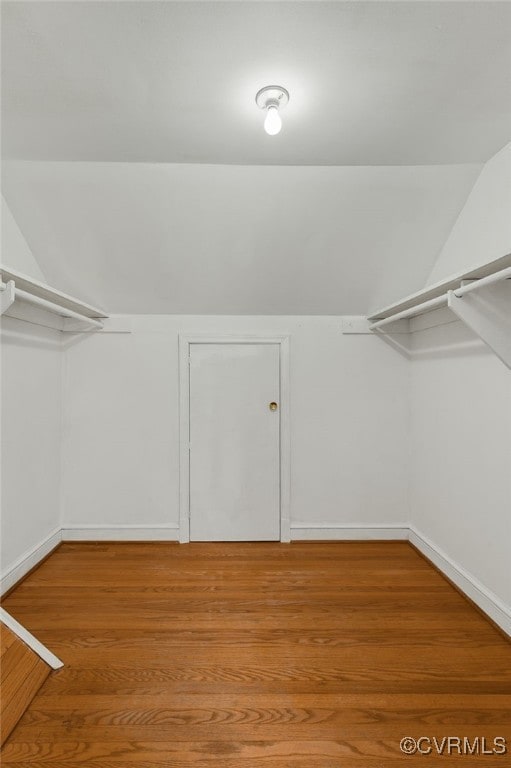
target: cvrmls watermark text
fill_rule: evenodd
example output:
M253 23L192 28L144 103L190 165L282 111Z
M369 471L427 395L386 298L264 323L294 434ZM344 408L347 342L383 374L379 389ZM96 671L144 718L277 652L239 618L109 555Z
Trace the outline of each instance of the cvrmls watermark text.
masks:
M507 745L505 737L498 736L492 739L487 739L486 737L446 736L440 738L436 737L421 736L417 738L405 737L400 741L400 748L403 753L410 755L416 754L427 755L435 754L440 755L503 755L507 754Z

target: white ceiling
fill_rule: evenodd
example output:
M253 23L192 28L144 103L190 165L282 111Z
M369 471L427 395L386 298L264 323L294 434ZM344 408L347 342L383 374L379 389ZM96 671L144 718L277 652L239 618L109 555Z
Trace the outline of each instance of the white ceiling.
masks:
M24 159L249 164L399 165L485 162L508 141L511 134L511 45L511 4L506 2L357 2L2 2L3 114L3 149L6 156ZM276 82L288 88L292 98L283 115L285 125L279 137L268 137L261 128L263 115L254 104L255 92L262 86Z
M423 285L481 168L473 165L406 167L276 167L109 163L9 162L4 169L4 190L13 214L46 277L52 285L114 313L239 314L315 314L324 315L361 314L407 294ZM7 266L11 262L6 251L3 258Z

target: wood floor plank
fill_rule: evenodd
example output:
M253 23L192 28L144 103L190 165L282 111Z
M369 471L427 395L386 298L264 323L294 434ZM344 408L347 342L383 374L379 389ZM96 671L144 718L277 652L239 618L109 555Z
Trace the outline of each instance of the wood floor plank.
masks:
M12 632L8 642L5 646L1 658L0 690L1 694L0 740L2 745L20 719L49 673L49 667L26 645Z
M500 644L495 636L475 629L442 633L438 630L394 627L387 630L375 629L368 635L366 628L345 630L340 621L337 627L320 628L308 626L284 630L280 628L272 629L237 628L230 631L227 638L225 628L190 630L177 629L171 633L156 631L121 629L115 632L103 631L70 634L68 638L62 638L60 630L40 631L39 638L57 653L72 650L93 651L136 649L143 651L150 646L151 652L166 651L175 647L192 649L238 647L288 648L294 645L319 647L356 648L367 646L415 648L419 646L429 647L433 641L438 648L457 648L462 644L467 648L486 649Z
M0 662L7 649L16 641L16 635L4 624L0 621Z
M230 612L227 604L220 609L212 607L202 611L186 610L186 606L178 610L166 610L165 607L140 609L120 606L116 608L116 625L119 630L136 629L151 631L156 627L161 631L171 632L192 627L199 629L217 628L227 630L234 627L249 629L255 625L275 629L282 627L318 626L322 628L342 626L346 631L356 630L375 631L382 630L380 612L384 611L389 626L405 632L409 629L435 629L440 632L459 631L465 628L481 627L482 620L476 611L471 620L464 607L458 609L443 605L441 601L419 611L411 605L396 605L389 607L382 605L380 610L370 605L364 610L362 601L359 607L332 606L323 608L314 604L309 610L306 606L284 609L269 605L265 613L263 605L258 610L248 605L242 612L234 606ZM84 627L80 610L75 607L55 616L51 628L74 633ZM46 631L48 626L47 611L12 605L11 610L23 614L27 623L38 633ZM90 617L87 627L91 632L109 630L112 625L112 614L102 608L94 614L92 605L83 607L88 610ZM447 615L443 622L438 615L443 610ZM259 611L265 615L258 619Z
M230 765L252 766L257 765L283 766L291 756L292 762L286 765L312 766L334 765L338 768L345 765L348 758L352 761L357 760L358 766L377 766L384 757L386 766L395 765L405 766L408 759L402 755L394 742L387 740L376 742L363 738L350 741L339 740L307 741L302 740L270 742L265 741L213 742L190 742L186 744L162 741L120 745L107 742L97 742L90 744L82 742L40 743L36 746L29 743L18 743L9 751L9 763L16 765L35 759L46 766L67 765L72 758L88 765L104 765L126 765L133 766L148 765L161 767L168 764L177 765ZM392 757L396 762L386 762ZM491 761L495 767L499 762ZM337 761L332 764L325 761Z
M15 654L10 652L5 655L2 664L2 676L1 684L2 700L10 702L19 687L26 677L30 676L33 670L37 667L38 658L29 647L23 645L20 640L19 645L19 652ZM14 644L10 650L18 649L18 644Z
M23 722L19 724L6 744L4 751L8 760L9 746L19 741L37 743L44 741L59 742L66 739L87 742L101 742L118 743L162 740L185 744L191 741L222 741L228 743L247 740L294 741L298 740L367 739L377 742L383 739L391 739L398 747L402 738L410 734L410 722L415 722L413 734L442 737L452 735L462 737L486 736L492 732L505 737L509 745L509 719L496 717L486 720L469 721L451 720L451 712L446 712L446 721L432 720L425 711L410 711L398 721L387 719L377 723L371 723L361 717L359 722L352 720L342 726L340 716L330 723L322 721L323 712L313 713L308 723L276 715L273 721L246 721L237 725L214 721L201 723L190 720L190 714L185 712L186 722L180 724L176 722L157 724L144 722L127 726L118 721L105 725L92 725L87 721L74 722L62 713L61 719L36 721L31 728ZM210 713L206 711L204 718L210 717Z
M403 768L420 762L436 768L453 761L468 767L504 768L502 755L434 755L409 757L398 747L403 736L457 736L490 741L503 735L511 751L511 644L406 542L323 542L179 545L165 542L151 544L102 542L95 544L65 543L7 598L5 607L63 659L65 667L48 678L7 742L2 753L4 768L62 768L80 764L92 768L191 768Z
M13 730L18 722L23 716L37 692L49 674L49 668L42 660L37 659L26 671L22 679L20 679L19 684L13 692L8 694L9 698L7 699L8 705L4 709L2 713L1 724L1 739L2 745ZM6 694L2 692L3 697Z

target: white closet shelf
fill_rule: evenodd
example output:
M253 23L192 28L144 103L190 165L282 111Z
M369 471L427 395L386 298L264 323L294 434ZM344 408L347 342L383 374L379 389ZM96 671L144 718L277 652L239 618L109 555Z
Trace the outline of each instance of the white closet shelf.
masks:
M409 331L408 319L445 306L479 337L500 359L507 367L511 369L511 255L507 255L499 259L432 286L368 317L370 331L382 332L390 325L390 333L395 333L396 321L404 321ZM488 293L489 288L496 288Z
M109 317L104 311L87 303L66 294L26 275L0 265L0 298L1 314L8 312L13 317L40 325L48 325L48 321L43 320L38 311L30 311L27 317L28 308L34 307L38 310L42 310L58 317L49 327L53 327L57 330L78 333L104 329L102 320ZM16 310L12 305L19 300L24 308Z
M435 309L435 304L428 305L425 303L438 298L438 306L442 303L440 299L446 295L448 291L458 289L462 281L482 279L511 266L511 253L499 258L450 277L423 289L377 311L372 312L367 318L371 323L394 316L404 311L417 307L416 315Z
M108 316L103 310L93 306L81 300L64 293L32 278L0 264L0 274L4 282L14 281L15 288L25 293L56 305L63 310L62 316L66 316L64 311L68 310L88 318L95 319L107 318Z

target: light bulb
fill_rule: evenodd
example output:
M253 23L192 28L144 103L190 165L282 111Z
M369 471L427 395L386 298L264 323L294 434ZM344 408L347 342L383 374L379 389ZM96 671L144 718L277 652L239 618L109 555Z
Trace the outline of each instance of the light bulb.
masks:
M270 105L267 109L267 114L264 123L264 128L268 135L275 135L279 133L281 129L282 125L282 121L279 112L278 107L274 105Z

